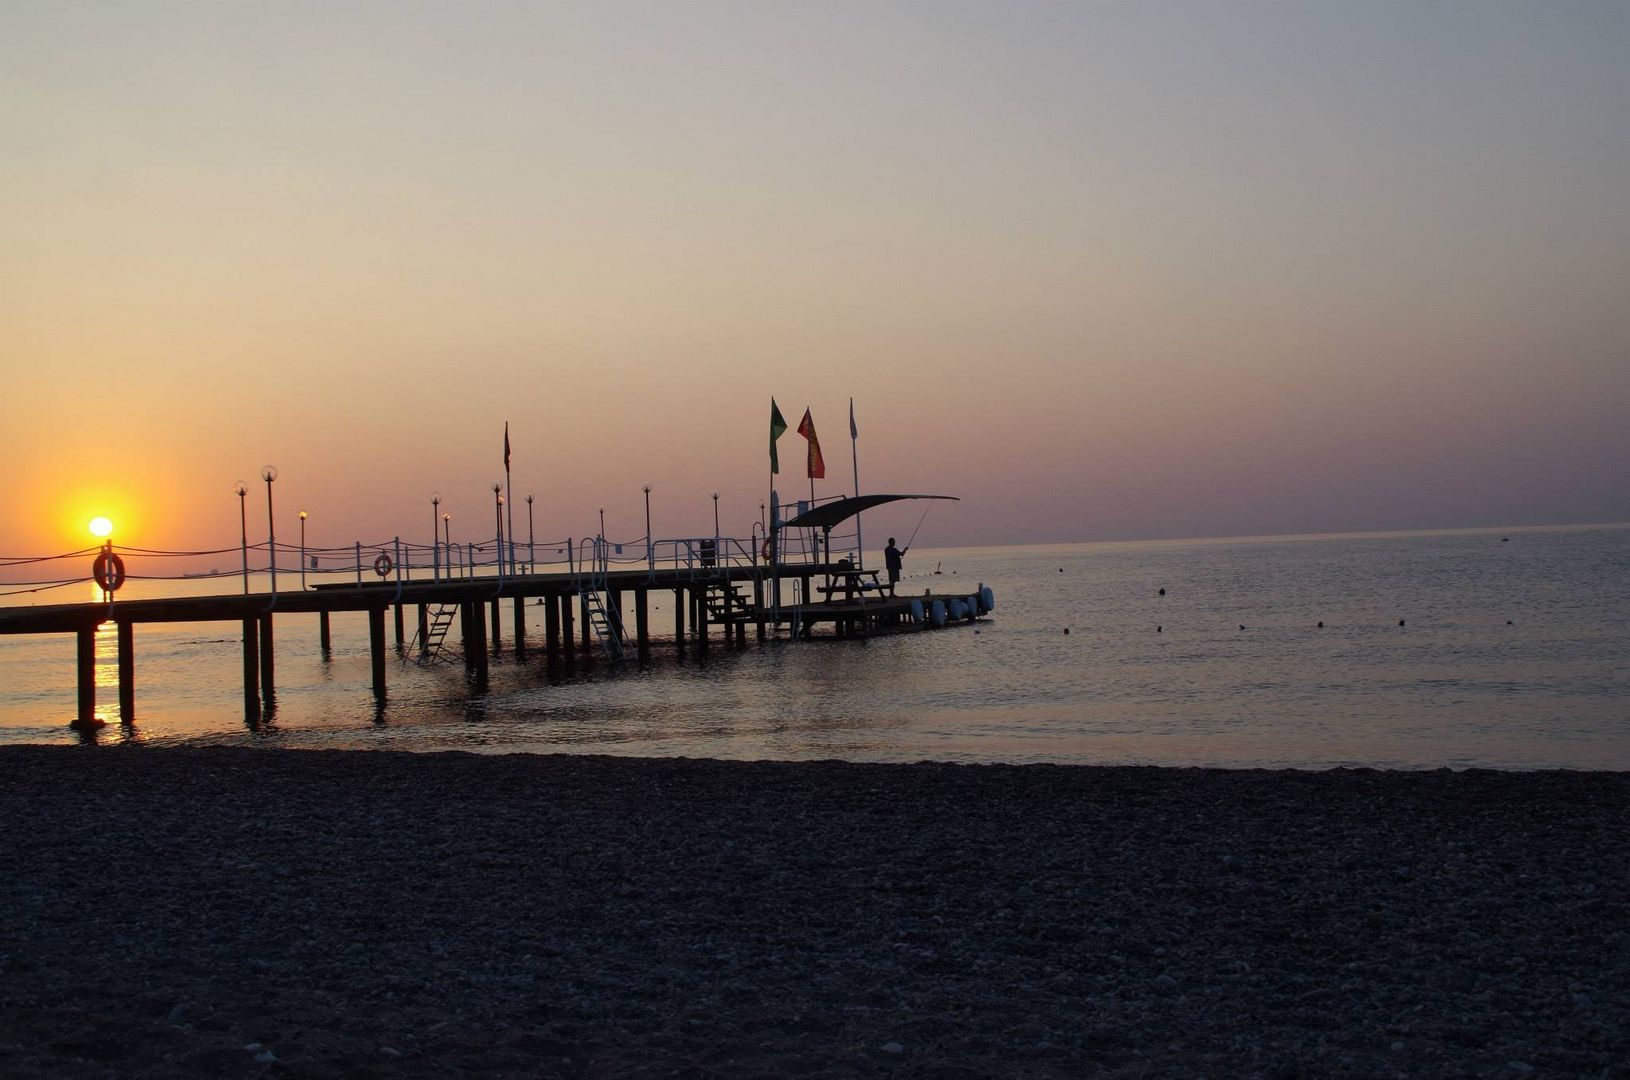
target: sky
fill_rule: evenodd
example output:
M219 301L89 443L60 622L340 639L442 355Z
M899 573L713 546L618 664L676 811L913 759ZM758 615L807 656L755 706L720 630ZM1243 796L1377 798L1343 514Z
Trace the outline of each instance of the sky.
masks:
M0 3L0 556L48 554L89 545L84 522L107 513L122 544L171 550L235 546L240 527L235 480L251 483L251 542L264 536L262 466L273 463L279 540L306 508L314 546L428 537L438 491L456 540L488 536L508 421L515 498L532 493L538 538L592 535L602 507L613 538L642 536L645 483L658 537L711 534L714 490L724 533L745 534L767 496L769 399L793 425L811 408L828 465L817 496L853 491L847 408L854 399L861 490L960 495L934 511L919 542L946 545L1626 521L1630 512L1630 7L1621 3L493 3ZM800 436L781 439L783 497L808 496ZM867 539L912 528L920 510L880 511Z

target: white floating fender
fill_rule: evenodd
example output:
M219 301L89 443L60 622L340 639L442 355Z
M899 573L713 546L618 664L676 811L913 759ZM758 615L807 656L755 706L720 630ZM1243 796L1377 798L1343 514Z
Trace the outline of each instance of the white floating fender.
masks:
M980 604L984 612L994 611L994 598L992 589L988 586L981 585L979 591Z
M918 598L912 598L910 605L910 614L913 621L920 626L923 624L925 616L922 600Z
M942 627L946 624L947 615L946 606L943 600L935 599L932 603L930 610L930 622L935 627Z

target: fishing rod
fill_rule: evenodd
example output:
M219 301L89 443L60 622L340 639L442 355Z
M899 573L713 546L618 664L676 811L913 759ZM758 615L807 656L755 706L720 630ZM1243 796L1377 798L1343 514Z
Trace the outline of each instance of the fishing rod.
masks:
M931 504L924 512L905 545L905 549L909 549L914 541L915 537L920 529L923 522L932 508Z

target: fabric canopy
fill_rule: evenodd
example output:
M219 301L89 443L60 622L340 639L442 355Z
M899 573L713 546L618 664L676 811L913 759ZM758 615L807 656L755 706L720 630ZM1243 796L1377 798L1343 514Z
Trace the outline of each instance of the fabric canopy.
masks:
M957 497L942 495L908 494L886 494L844 498L817 506L784 523L784 527L812 527L831 528L854 515L878 505L894 501L914 499L933 499L959 501Z

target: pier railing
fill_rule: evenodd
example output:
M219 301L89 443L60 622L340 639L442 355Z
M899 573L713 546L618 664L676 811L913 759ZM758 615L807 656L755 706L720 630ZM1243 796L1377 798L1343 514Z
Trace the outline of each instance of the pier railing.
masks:
M593 560L597 543L601 548L605 570L676 571L700 578L749 567L770 572L770 546L756 528L750 537L714 536L616 540L600 537L534 540L512 552L493 540L414 544L397 537L374 541L354 541L344 547L265 542L214 549L164 550L112 543L49 555L0 557L0 605L51 602L53 593L67 591L66 601L83 601L72 590L96 586L94 564L100 555L117 555L124 583L208 582L249 591L290 592L325 585L407 584L556 573L577 574L584 559ZM775 566L792 571L826 561L827 553L814 530L781 529L776 534ZM831 558L836 559L854 552L852 535L832 536ZM511 554L530 556L511 564Z

